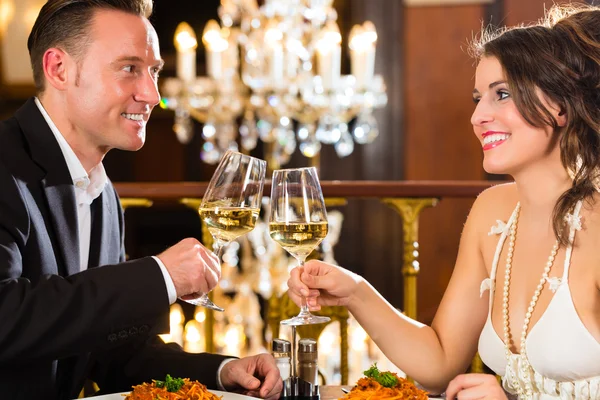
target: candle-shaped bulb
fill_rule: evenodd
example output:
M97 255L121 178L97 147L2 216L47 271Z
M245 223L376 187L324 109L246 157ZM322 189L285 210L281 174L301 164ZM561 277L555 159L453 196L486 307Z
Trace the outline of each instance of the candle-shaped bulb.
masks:
M355 50L359 48L360 46L359 42L360 42L364 31L361 25L354 25L351 30L349 36L349 47L351 50Z
M192 81L196 75L196 58L197 38L191 26L185 22L181 22L178 26L175 33L174 42L177 52L177 76L181 79L186 82Z
M215 79L220 79L223 75L224 63L223 56L229 45L228 41L223 36L220 28L218 24L215 20L210 20L206 25L203 32L202 41L206 47L207 63L207 71L209 76Z
M283 38L283 34L275 21L271 20L267 25L265 31L265 41L266 49L265 49L267 57L266 61L271 82L271 87L275 89L280 86L283 81L284 73L284 56L282 40Z
M181 22L177 27L175 33L174 42L177 52L183 52L191 50L195 50L197 47L197 39L195 34L193 30L189 24L185 22Z
M218 24L215 20L210 20L206 25L203 32L202 41L205 46L211 51L222 52L228 48L228 41L223 37L223 33L227 33L229 31L227 29L221 30Z
M331 89L337 86L341 71L341 36L339 28L335 21L329 21L322 32L316 46L318 57L318 71L321 78L324 89Z
M378 38L375 26L371 21L366 21L363 23L363 27L364 33L366 37L366 41L372 44L375 44Z
M329 21L325 26L317 43L317 49L325 51L331 49L340 44L342 39L339 27L335 21Z
M349 46L351 54L351 72L356 80L356 87L360 90L368 87L373 79L375 58L375 46L377 39L377 35L374 23L367 21L361 26L355 25L351 30Z
M214 44L221 40L220 27L216 20L211 19L207 23L204 29L202 37L202 41L205 46L210 47Z
M349 49L359 51L364 51L370 48L374 47L377 40L377 33L374 25L371 21L367 21L362 25L355 25L352 29L350 33L349 40Z

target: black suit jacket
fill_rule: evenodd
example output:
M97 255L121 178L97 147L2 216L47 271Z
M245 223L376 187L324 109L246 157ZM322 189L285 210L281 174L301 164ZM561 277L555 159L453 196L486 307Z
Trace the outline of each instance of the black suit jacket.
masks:
M163 344L155 335L169 330L169 307L168 296L160 268L151 257L124 262L123 233L123 214L117 194L110 182L92 205L92 229L88 271L79 272L78 230L74 188L69 171L59 146L34 101L30 99L11 119L0 123L0 399L71 399L77 397L85 378L94 379L104 392L128 391L132 385L153 379L161 379L166 374L197 379L211 387L216 387L216 371L224 356L208 354L185 354L179 346Z

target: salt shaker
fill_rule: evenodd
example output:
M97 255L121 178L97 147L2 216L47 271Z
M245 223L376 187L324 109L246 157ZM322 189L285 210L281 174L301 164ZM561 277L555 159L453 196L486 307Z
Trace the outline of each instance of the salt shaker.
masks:
M273 339L272 344L272 354L275 359L278 368L283 382L283 388L280 399L291 399L293 395L292 389L291 366L291 345L289 341L282 339Z
M316 340L308 338L299 339L298 346L298 351L297 355L298 361L298 398L305 400L315 400L319 399L318 372L317 360L318 358L317 344Z

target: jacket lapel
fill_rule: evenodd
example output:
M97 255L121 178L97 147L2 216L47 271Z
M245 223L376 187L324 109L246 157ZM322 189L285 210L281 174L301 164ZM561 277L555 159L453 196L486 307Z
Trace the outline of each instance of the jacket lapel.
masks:
M62 255L67 275L71 275L80 271L80 265L77 212L76 207L74 190L72 185L64 184L57 185L52 183L48 179L44 179L43 182L54 230L56 236L60 245L60 251Z
M118 220L115 208L117 203L110 184L105 187L102 193L92 204L92 224L90 245L89 268L110 264L118 263L120 251Z
M32 159L46 172L46 176L42 179L42 184L48 206L55 236L60 247L60 253L63 257L64 273L70 275L80 271L79 248L77 212L73 183L65 160L61 150L53 134L34 101L30 99L15 113L15 117L19 123L30 148Z

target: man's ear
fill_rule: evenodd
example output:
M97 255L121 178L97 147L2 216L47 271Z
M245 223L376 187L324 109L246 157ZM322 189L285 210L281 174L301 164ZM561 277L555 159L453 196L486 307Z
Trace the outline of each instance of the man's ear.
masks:
M71 59L69 55L59 48L50 48L44 53L43 60L43 69L47 85L50 85L58 90L65 90L68 79L68 69Z

